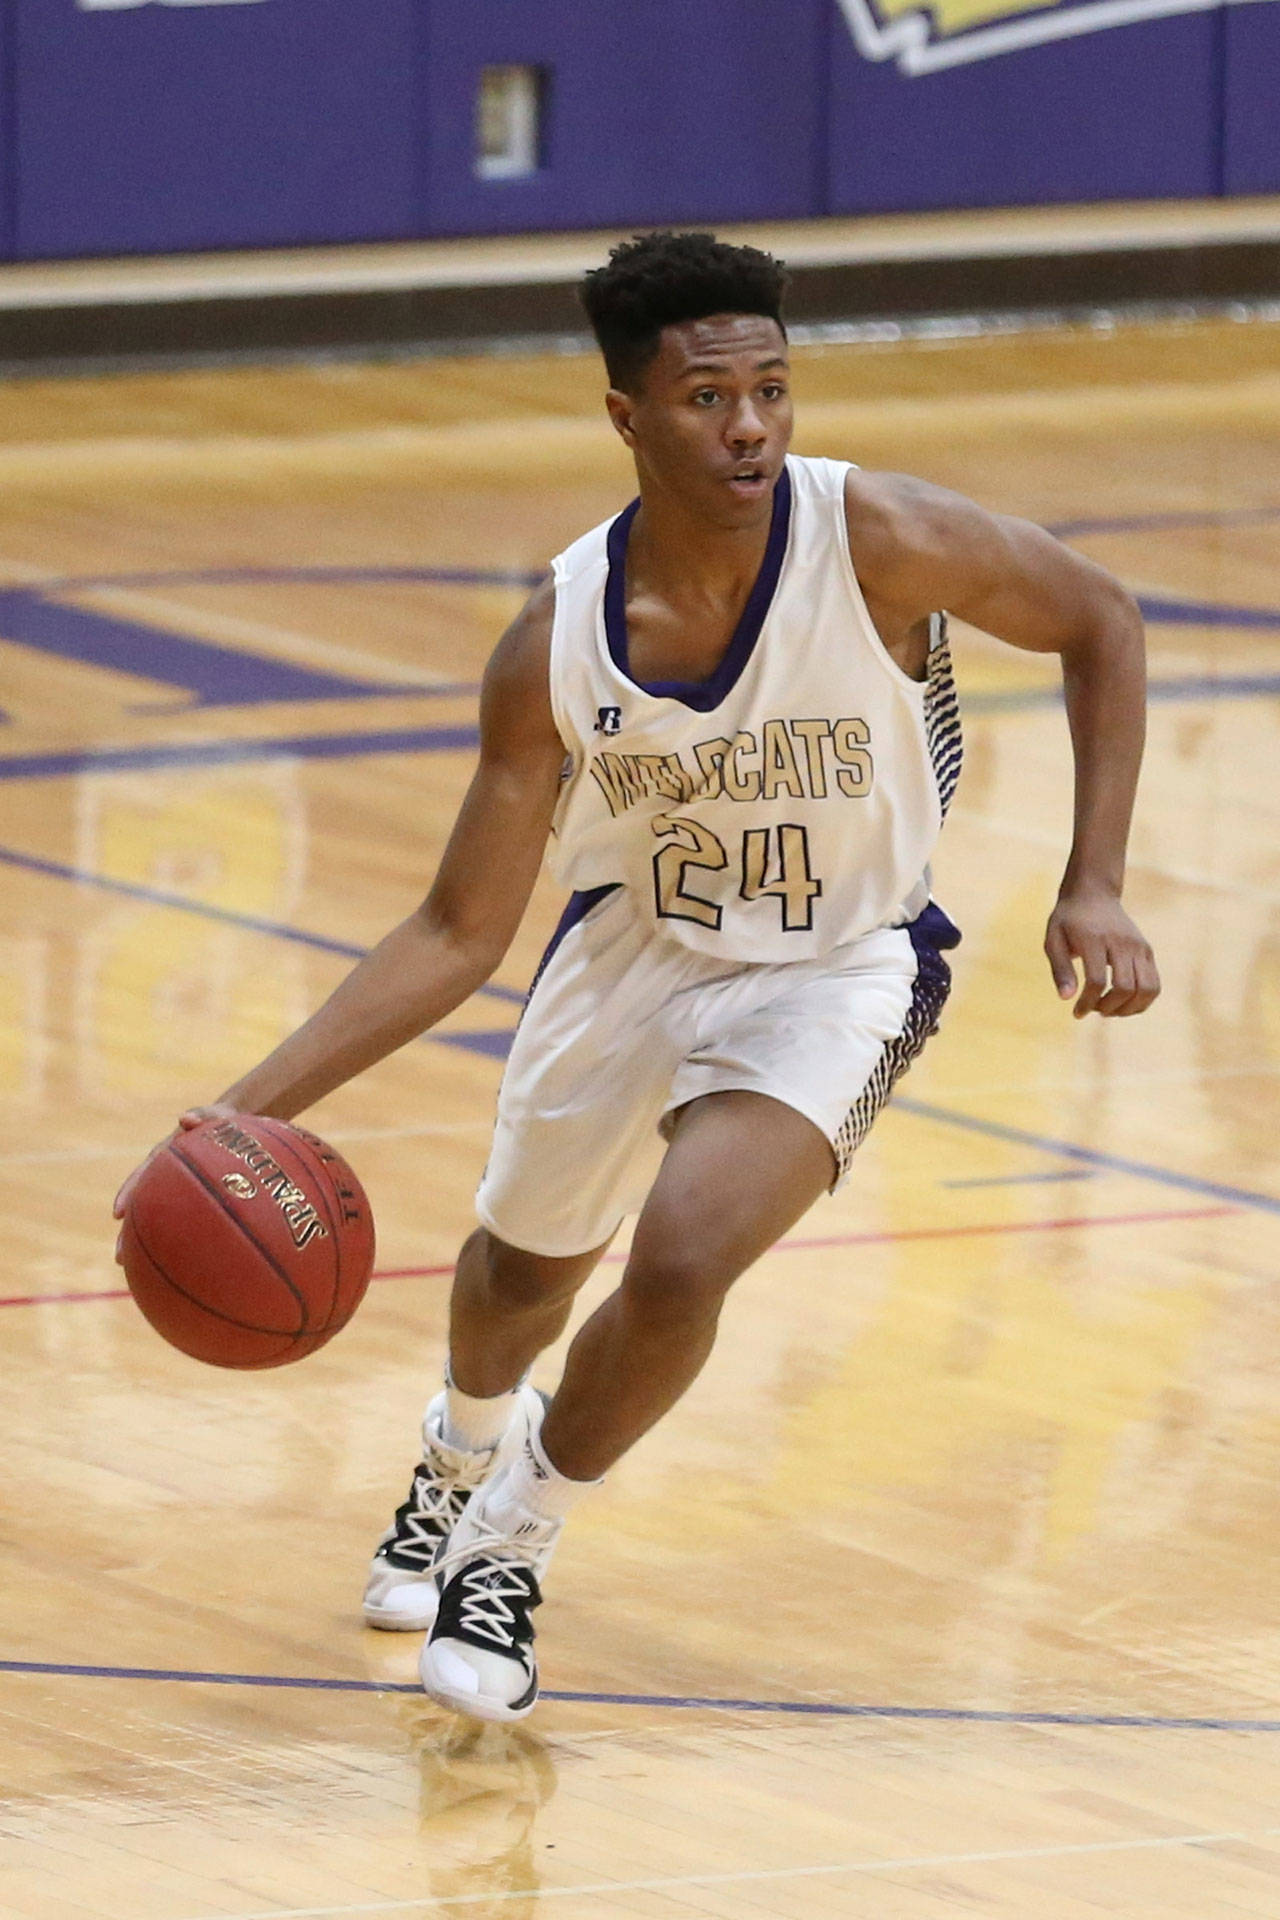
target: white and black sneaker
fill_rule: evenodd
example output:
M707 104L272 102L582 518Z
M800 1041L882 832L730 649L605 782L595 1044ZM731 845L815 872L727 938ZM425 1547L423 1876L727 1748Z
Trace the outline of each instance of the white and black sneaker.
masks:
M424 1690L440 1704L482 1720L510 1723L525 1718L538 1698L538 1671L533 1649L532 1611L542 1602L541 1584L564 1522L539 1515L507 1498L507 1475L493 1479L463 1513L435 1569L441 1590L435 1623L421 1657L420 1669Z
M546 1397L526 1384L521 1387L511 1418L501 1440L491 1447L473 1452L448 1446L442 1438L446 1401L443 1391L430 1403L424 1416L422 1431L423 1456L415 1471L410 1491L378 1545L369 1572L363 1603L364 1622L375 1628L396 1631L426 1631L435 1619L439 1594L434 1568L473 1492L517 1455L529 1431L540 1424Z

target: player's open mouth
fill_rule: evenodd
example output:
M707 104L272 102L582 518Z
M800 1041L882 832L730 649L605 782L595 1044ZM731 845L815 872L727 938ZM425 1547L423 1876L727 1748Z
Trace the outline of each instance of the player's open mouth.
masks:
M755 498L766 492L771 484L768 477L760 467L744 467L731 476L728 483L736 494L744 498Z

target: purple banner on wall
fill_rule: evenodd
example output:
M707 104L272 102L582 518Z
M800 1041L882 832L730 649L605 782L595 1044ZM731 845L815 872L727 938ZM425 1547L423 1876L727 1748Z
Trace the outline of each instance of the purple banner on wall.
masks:
M418 212L418 0L160 0L9 0L16 31L12 64L19 166L16 184L16 248L22 257L241 246L397 236L414 233Z
M805 216L820 205L824 126L826 0L647 0L647 4L584 5L581 0L488 0L484 5L428 0L428 228L433 234ZM533 70L538 92L533 164L528 172L484 176L478 144L478 95L483 69L502 66Z
M1220 8L1151 20L1149 0L1134 0L1130 22L1125 0L1105 7L1071 0L1030 13L1013 13L993 0L980 15L953 0L914 5L878 0L832 0L828 211L844 213L1159 197L1197 197L1218 192Z
M1225 87L1223 191L1227 194L1250 194L1280 191L1280 4L1275 0L1256 0L1251 4L1230 5L1226 14Z

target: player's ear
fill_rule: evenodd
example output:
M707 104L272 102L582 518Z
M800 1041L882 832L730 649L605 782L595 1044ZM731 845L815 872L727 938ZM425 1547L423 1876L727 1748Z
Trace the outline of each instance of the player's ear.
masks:
M628 447L634 445L635 436L632 421L634 406L633 397L618 389L610 388L606 395L606 406L613 426Z

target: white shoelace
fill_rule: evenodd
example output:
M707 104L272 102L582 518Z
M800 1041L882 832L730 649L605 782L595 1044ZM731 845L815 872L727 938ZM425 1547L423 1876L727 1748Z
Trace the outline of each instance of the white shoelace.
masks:
M422 1560L426 1566L432 1566L441 1540L452 1530L472 1493L483 1481L493 1460L493 1448L471 1456L439 1445L428 1449L428 1457L423 1463L430 1471L416 1470L411 1488L409 1509L397 1523L393 1543L400 1552Z
M538 1578L545 1569L563 1522L532 1515L513 1532L496 1526L478 1514L470 1523L476 1530L468 1541L448 1548L436 1561L433 1570L441 1584L463 1567L460 1579L464 1593L459 1612L459 1626L509 1651L514 1644L517 1614L510 1601L525 1609L529 1598L526 1582L511 1577L517 1569Z
M528 1590L523 1582L504 1577L502 1566L494 1561L485 1561L460 1577L465 1593L459 1612L459 1630L489 1641L502 1650L510 1652L514 1646L517 1613L508 1602L528 1603Z

